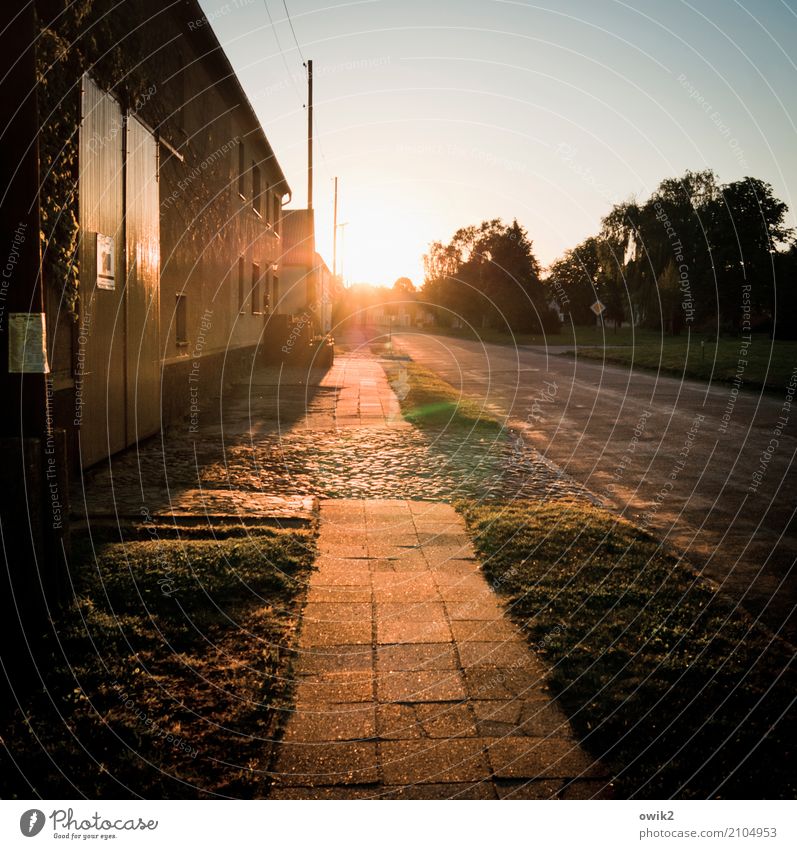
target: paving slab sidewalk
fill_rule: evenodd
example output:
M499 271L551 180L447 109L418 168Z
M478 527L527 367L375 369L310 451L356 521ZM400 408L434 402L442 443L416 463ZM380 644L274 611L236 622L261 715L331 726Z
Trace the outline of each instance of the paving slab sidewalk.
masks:
M190 443L178 433L117 458L82 490L82 512L96 520L113 504L113 515L138 515L144 505L153 519L206 518L210 527L227 518L259 523L270 517L308 520L321 497L319 553L301 623L295 668L295 702L273 762L272 798L593 798L608 793L606 771L579 747L566 718L544 686L546 668L529 649L484 578L459 515L444 501L458 494L462 476L472 474L473 450L459 446L463 466L449 466L449 456L432 452L423 436L403 420L396 396L378 360L369 353L357 352L339 358L326 375L287 375L280 370L262 369L225 404L225 422L207 425ZM540 478L539 493L557 493L562 485L544 465L534 461L521 475ZM364 491L391 494L393 499L327 496L331 489L359 495ZM471 489L483 496L486 479L476 475Z
M311 578L295 663L295 703L274 761L272 798L603 798L611 793L606 770L580 747L567 719L545 686L546 667L527 645L483 575L461 519L450 505L423 501L389 500L331 500L322 502L317 570Z

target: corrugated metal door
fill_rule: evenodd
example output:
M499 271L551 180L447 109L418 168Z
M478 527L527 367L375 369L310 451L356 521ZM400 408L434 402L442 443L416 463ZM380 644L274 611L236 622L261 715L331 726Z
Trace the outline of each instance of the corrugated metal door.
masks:
M127 257L127 332L126 358L127 442L131 444L158 431L161 426L160 400L159 302L160 245L159 222L158 151L156 140L146 127L131 115L127 123L125 174L126 184L125 200Z
M80 253L80 327L75 375L76 393L76 419L80 420L79 445L81 465L88 466L126 446L125 393L125 349L124 254L122 238L123 192L123 117L117 101L100 89L85 75L83 81L79 146L79 211L81 232ZM98 269L97 233L112 239L113 262L103 269ZM100 279L97 271L105 271Z

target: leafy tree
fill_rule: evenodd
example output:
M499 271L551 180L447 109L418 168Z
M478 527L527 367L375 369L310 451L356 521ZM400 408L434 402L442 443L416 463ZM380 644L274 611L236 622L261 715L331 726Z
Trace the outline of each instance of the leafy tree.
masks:
M423 289L424 299L444 313L456 314L472 325L506 329L516 332L559 328L553 326L554 320L546 299L546 290L540 279L540 267L525 229L516 220L507 225L498 218L457 230L448 246L436 241L425 258L426 277Z
M409 277L400 277L393 283L393 291L398 294L413 295L416 293L416 289Z
M574 249L566 251L563 257L552 264L549 269L549 274L546 282L553 298L558 304L563 313L569 314L573 323L581 325L593 322L595 317L590 308L597 298L597 285L600 265L598 254L598 238L590 237Z
M775 284L773 288L773 322L772 327L774 339L797 339L797 277L797 245L792 244L787 250L778 253L775 257Z
M645 203L630 202L616 205L603 221L602 236L613 245L618 258L622 253L622 263L634 323L653 328L665 327L676 331L683 322L671 313L672 292L668 292L663 303L660 284L670 285L673 279L665 271L672 262L678 275L684 270L690 288L711 291L712 268L707 232L710 216L707 206L717 194L716 179L712 171L687 172L681 179L664 179ZM704 295L694 299L708 316L714 311L713 299Z
M793 232L785 226L787 206L774 196L771 185L752 177L720 186L712 170L687 171L682 177L663 180L645 203L632 200L614 205L602 221L600 233L594 238L599 262L581 262L571 251L551 266L549 281L576 293L581 285L581 299L571 299L577 304L579 321L588 318L583 312L591 279L596 291L609 306L609 287L616 287L611 293L612 309L618 318L621 307L633 323L678 334L687 321L702 326L738 328L742 313L742 287L747 285L751 310L760 317L773 314L778 302L787 298L783 274L779 258L792 242ZM776 298L775 285L777 270L781 268L780 294ZM587 239L576 251L586 254Z
M680 305L680 278L674 262L670 259L664 269L658 277L657 284L661 306L662 323L665 329L675 335L679 335L683 325L683 318Z
M723 185L719 195L712 203L711 239L714 262L717 273L717 286L720 314L725 321L738 328L742 315L742 286L750 285L750 306L758 314L774 307L775 276L775 254L779 246L789 242L794 232L784 225L788 207L784 202L775 197L771 185L753 177Z
M625 303L628 291L624 272L622 244L607 238L598 241L597 246L598 269L597 276L597 294L606 308L603 314L604 320L614 323L615 331L619 328L626 319Z

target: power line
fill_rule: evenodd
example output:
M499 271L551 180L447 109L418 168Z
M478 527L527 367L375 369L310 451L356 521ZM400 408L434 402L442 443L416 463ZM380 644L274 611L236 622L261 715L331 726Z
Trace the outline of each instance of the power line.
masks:
M273 19L268 8L267 0L263 0L277 43L283 63L290 78L295 91L300 96L293 77L289 71L285 53L281 45ZM318 149L324 170L328 173L328 165L326 156L321 141L321 135L318 124L317 118L314 114L313 119L313 127L316 145ZM301 49L287 4L286 0L282 0L282 2L289 25L298 54L302 62L303 68L308 66Z
M306 62L303 55L297 39L296 34L290 14L288 10L287 4L286 0L282 0L285 11L290 28L293 35L293 38L303 65L306 66Z
M286 0L282 0L283 6L285 10L286 17L290 27L297 50L305 68L307 64L297 38L295 29L288 9ZM314 135L316 138L316 142L323 166L327 169L327 161L323 147L321 143L321 134L318 125L317 117L314 114L313 121Z
M263 0L263 4L267 13L273 34L275 38L286 73L290 81L295 93L303 104L303 98L298 89L294 78L289 68L285 54L280 41L279 36L269 9L267 0Z

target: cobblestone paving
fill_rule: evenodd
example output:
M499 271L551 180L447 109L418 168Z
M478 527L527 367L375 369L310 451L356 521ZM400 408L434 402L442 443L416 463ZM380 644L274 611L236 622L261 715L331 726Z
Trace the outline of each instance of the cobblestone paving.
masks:
M545 667L529 650L485 580L459 516L450 505L396 500L352 500L322 502L318 568L311 579L295 665L295 706L275 755L273 798L475 798L484 799L599 798L609 795L609 783L603 766L581 750L567 719L545 688Z
M296 665L296 701L275 761L273 795L278 798L592 798L608 792L603 769L580 748L566 719L544 688L545 669L510 622L482 574L461 520L447 502L462 496L477 498L553 497L583 495L585 491L510 433L491 441L454 433L424 434L403 421L397 399L378 360L370 354L342 356L327 374L263 367L221 400L219 421L203 410L198 432L175 429L115 458L81 479L72 494L73 513L90 521L110 518L182 522L204 517L212 529L231 520L310 519L321 501L320 551L303 616Z
M224 463L214 463L202 470L202 483L216 487L228 484L248 489L309 495L327 498L397 497L448 501L458 497L495 498L568 496L580 493L581 489L571 481L561 478L528 448L520 454L507 440L489 442L443 434L434 442L414 429L389 430L360 428L339 432L295 432L281 439L265 439L253 445L237 446L228 451Z
M455 432L442 432L432 437L411 427L401 418L398 402L377 359L369 355L340 356L332 370L326 373L263 368L256 371L251 382L237 386L223 401L223 420L207 421L211 412L203 413L198 434L177 428L111 460L110 465L89 474L84 488L81 481L72 494L73 511L80 516L114 515L133 517L145 509L152 514L176 515L188 509L185 491L228 490L232 514L260 510L251 493L272 497L363 498L399 498L450 501L457 498L585 497L585 490L510 432L493 441ZM196 501L196 513L206 512L205 497Z

